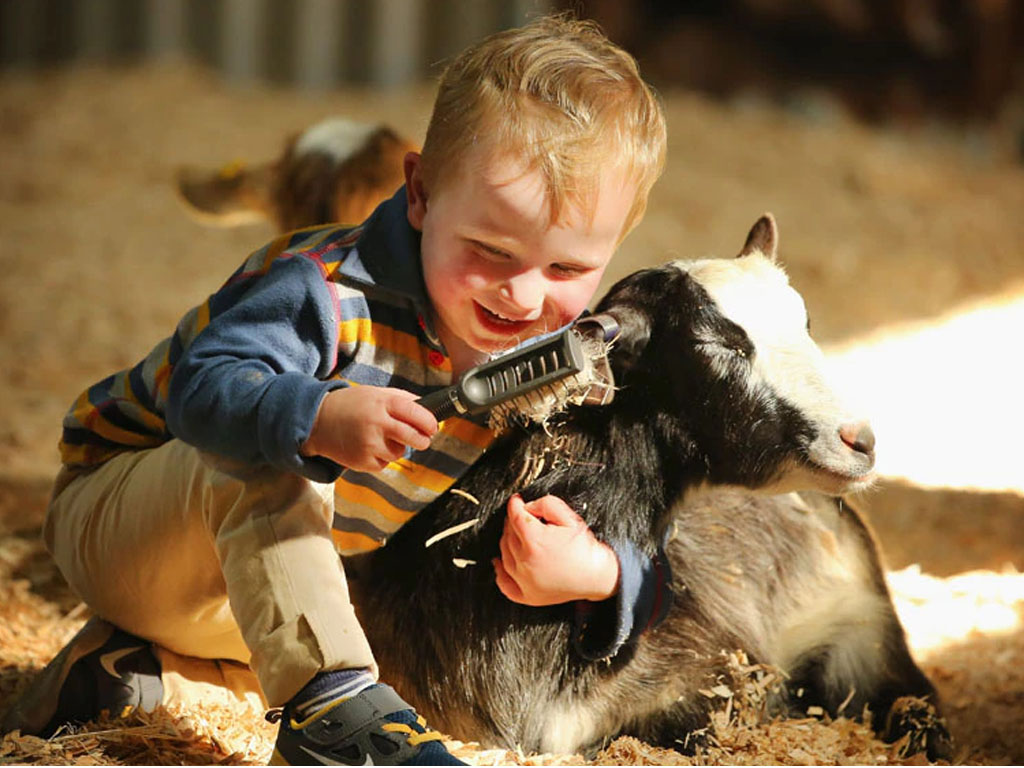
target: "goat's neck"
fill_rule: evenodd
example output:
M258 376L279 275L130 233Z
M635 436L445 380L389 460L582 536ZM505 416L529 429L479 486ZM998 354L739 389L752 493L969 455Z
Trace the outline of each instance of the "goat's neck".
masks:
M654 542L667 523L667 514L677 500L706 481L706 469L695 443L681 421L638 397L625 397L606 408L575 408L565 421L544 431L537 430L521 444L519 458L522 467L514 491L529 489L531 495L570 494L569 503L588 504L589 510L576 509L590 524L601 527L606 534L635 538L643 527ZM628 500L629 510L622 507L623 500Z

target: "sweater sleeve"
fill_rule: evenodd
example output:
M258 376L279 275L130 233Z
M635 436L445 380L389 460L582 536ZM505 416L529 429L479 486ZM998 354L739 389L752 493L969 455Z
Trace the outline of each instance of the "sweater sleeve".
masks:
M298 451L310 434L320 403L327 392L345 386L344 382L325 379L337 365L337 316L333 300L317 263L303 256L277 259L265 273L245 279L237 278L208 299L209 323L198 333L176 361L169 384L167 422L173 435L203 450L251 464L268 464L324 483L336 479L342 467L321 457L303 457Z
M612 657L624 646L635 642L645 631L658 625L665 617L672 604L671 570L665 551L661 546L653 558L647 556L633 542L609 543L618 557L620 566L620 584L616 594L602 602L576 601L572 644L582 657L592 660Z

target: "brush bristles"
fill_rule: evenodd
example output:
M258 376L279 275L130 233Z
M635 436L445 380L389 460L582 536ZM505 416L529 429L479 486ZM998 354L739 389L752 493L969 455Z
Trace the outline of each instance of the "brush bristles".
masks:
M514 425L524 425L530 422L545 424L554 416L562 412L570 405L582 405L594 388L611 393L613 386L607 364L607 355L611 345L600 339L585 336L581 340L585 358L584 368L575 374L551 383L506 402L492 409L489 422L490 427L497 431L504 431Z

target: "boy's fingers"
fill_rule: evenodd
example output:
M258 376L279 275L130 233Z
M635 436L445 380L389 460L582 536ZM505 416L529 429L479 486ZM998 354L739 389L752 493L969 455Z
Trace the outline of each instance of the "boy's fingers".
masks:
M381 471L388 465L388 461L373 456L369 456L351 465L359 471L373 473Z
M390 439L385 439L384 443L388 462L394 461L404 456L406 451L407 445L402 441Z
M518 555L521 548L521 543L510 526L506 526L504 533L499 542L499 547L501 558L507 569L515 567L519 559Z
M402 446L402 454L406 445L416 450L425 450L430 447L431 438L409 424L399 421L393 421L386 430L385 439L388 444L396 443Z
M424 436L427 440L429 446L429 439L438 431L438 422L430 411L415 401L416 396L407 392L403 392L389 402L388 412L391 416Z
M507 507L508 514L507 518L521 531L525 525L536 521L536 518L530 511L529 505L523 501L522 497L518 494L514 494L509 500Z
M518 494L509 499L508 508L508 513L506 517L506 530L514 537L521 550L531 537L531 526L538 525L538 521L528 510L527 506Z
M495 557L492 561L495 571L496 583L500 591L509 599L515 602L522 602L523 597L523 593L516 583L507 572L502 563L501 559Z
M525 508L532 516L542 519L550 524L571 527L579 525L583 519L560 497L548 495L527 504Z

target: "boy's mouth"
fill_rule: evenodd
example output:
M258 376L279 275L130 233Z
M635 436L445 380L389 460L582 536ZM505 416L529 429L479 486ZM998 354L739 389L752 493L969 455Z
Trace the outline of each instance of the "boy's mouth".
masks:
M490 310L478 303L474 302L477 318L481 325L490 332L504 336L513 335L524 331L534 324L535 320L517 320L506 317Z

